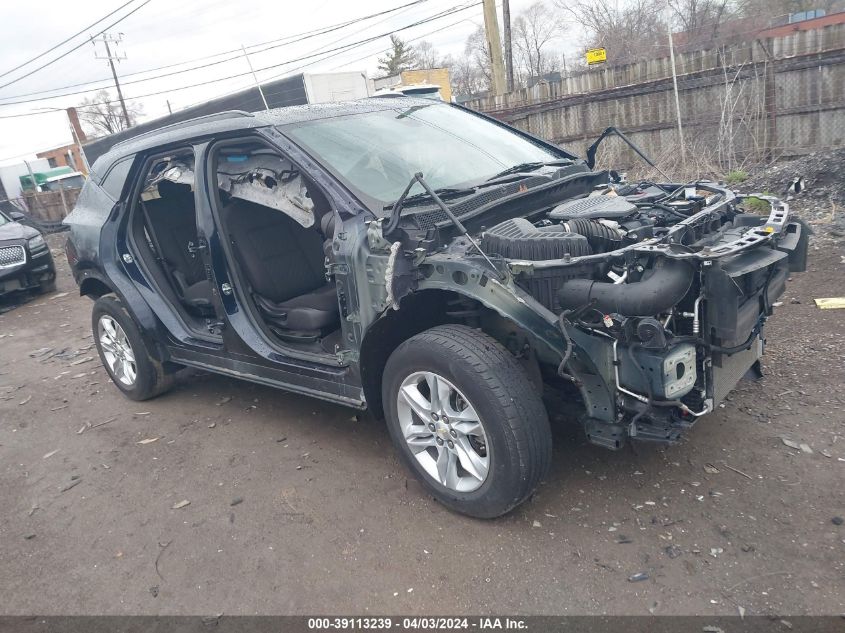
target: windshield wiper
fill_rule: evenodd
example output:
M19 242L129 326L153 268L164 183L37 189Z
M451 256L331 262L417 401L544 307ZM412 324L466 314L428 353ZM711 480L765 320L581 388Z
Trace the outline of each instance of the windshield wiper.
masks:
M542 161L526 162L514 165L494 175L487 179L488 182L501 177L522 172L528 172L536 170L544 166L569 165L571 161L558 159L560 160L548 161L544 162Z

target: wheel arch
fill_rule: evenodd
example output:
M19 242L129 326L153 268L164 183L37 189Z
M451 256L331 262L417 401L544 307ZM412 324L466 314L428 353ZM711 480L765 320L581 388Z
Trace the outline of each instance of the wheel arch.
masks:
M383 371L389 357L400 344L409 338L423 331L448 322L445 308L450 300L455 299L458 294L445 291L436 290L415 292L404 297L401 302L399 311L388 309L367 329L360 348L359 365L363 391L369 409L377 418L382 419L384 415L382 403L381 386Z
M113 288L100 277L92 275L87 275L80 280L79 287L79 292L80 296L87 296L95 300L107 294L115 292Z
M113 294L137 325L152 357L165 364L169 359L169 355L159 339L159 326L157 318L138 292L129 282L119 287L95 269L91 268L79 271L77 278L80 296L87 296L95 301L106 295Z
M454 284L421 284L421 288L404 296L400 302L398 310L386 310L368 329L360 347L359 367L364 395L369 408L379 420L384 416L381 390L383 371L389 357L400 344L409 338L433 327L446 324L464 324L479 328L503 344L512 353L518 353L505 339L505 335L515 330L531 341L533 349L544 348L547 355L563 354L566 345L559 333L547 327L545 339L540 338L526 323L524 319L531 317L531 312L513 296L512 303L503 300L504 294L496 290L497 301L491 301L468 285L456 288ZM541 390L541 381L536 356L532 355L525 363L528 374ZM559 349L550 350L549 338L560 337ZM541 318L536 312L532 317L539 322ZM515 310L524 318L515 317Z

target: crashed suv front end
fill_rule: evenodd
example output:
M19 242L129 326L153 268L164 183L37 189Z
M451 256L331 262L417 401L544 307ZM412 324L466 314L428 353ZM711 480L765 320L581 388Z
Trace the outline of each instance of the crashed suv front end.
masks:
M769 217L738 212L738 201L731 191L706 183L696 183L674 207L699 211L671 226L667 232L603 254L571 259L567 262L543 261L521 267L524 272L558 271L564 274L574 266L596 264L620 269L611 280L574 279L563 282L557 292L561 321L576 348L586 349L594 367L582 366L580 372L596 370L613 391L616 416L612 422L607 415L591 416L583 421L590 441L616 449L627 436L643 440L673 441L699 417L712 411L749 370L760 375L759 361L765 346L764 326L778 297L784 292L789 273L803 271L806 265L808 228L799 221L790 221L787 204L771 197ZM573 378L578 380L578 360L573 365ZM654 209L645 202L637 211Z
M743 199L727 189L707 181L686 184L608 183L608 173L591 171L579 161L568 167L503 184L490 202L462 212L461 203L419 210L409 209L382 227L386 244L395 243L388 271L389 301L398 304L404 294L429 289L456 291L484 306L476 323L536 368L531 371L549 388L560 390L564 382L578 387L585 410L580 418L590 442L617 450L628 438L672 443L702 415L710 413L749 371L760 373L759 361L765 346L764 326L791 273L805 270L809 229L802 221L790 218L786 203L761 195L771 207L768 216L744 212ZM464 231L456 230L445 211L452 211Z

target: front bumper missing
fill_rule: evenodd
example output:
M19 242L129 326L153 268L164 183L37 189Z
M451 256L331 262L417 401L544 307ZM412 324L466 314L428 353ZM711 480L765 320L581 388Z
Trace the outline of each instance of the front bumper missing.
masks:
M656 408L642 389L631 389L625 378L619 380L620 359L614 348L612 355L614 387L618 405L617 420L611 423L593 418L585 419L585 430L591 442L613 449L621 448L627 438L664 443L673 443L702 416L713 411L727 396L744 376L751 374L761 375L759 362L764 350L763 326L779 296L783 294L789 273L804 271L806 264L809 229L801 220L789 221L786 205L775 199L769 199L773 210L767 220L733 241L720 244L699 255L703 278L702 293L695 305L692 331L698 342L699 379L694 391L682 398L681 404L671 409L663 408L669 403L664 401Z

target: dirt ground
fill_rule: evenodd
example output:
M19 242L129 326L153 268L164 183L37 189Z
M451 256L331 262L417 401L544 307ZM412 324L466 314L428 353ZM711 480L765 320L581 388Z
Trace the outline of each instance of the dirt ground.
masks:
M845 295L845 239L815 241L808 273L796 274L767 328L766 378L742 383L723 408L697 424L679 446L638 445L616 453L588 445L576 427L556 422L554 468L533 498L508 516L494 521L476 521L449 512L428 497L397 461L383 426L351 410L224 377L199 373L156 400L137 404L122 397L101 367L90 334L91 300L78 297L61 249L64 237L51 236L60 274L57 294L34 298L0 315L0 611L6 614L298 614L310 613L455 614L836 614L845 612L845 526L837 525L845 513L845 310L818 310L812 298ZM782 437L807 445L806 452L783 444ZM630 577L643 571L648 579L633 582Z

